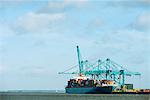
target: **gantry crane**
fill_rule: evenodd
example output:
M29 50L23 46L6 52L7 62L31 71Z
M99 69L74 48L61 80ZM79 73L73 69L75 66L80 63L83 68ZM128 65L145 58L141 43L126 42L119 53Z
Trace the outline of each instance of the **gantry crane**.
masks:
M82 60L80 52L79 46L77 46L77 53L78 61L78 65L71 68L63 72L58 73L61 74L77 74L81 76L83 75L87 76L91 76L93 79L106 80L114 80L117 84L118 82L119 86L124 86L125 84L126 75L127 76L138 75L142 75L138 72L132 72L126 69L120 65L113 61L108 58L107 59L103 61L99 59L99 60L96 61L96 63L92 64L87 60ZM70 70L78 66L79 67L79 71L67 72Z

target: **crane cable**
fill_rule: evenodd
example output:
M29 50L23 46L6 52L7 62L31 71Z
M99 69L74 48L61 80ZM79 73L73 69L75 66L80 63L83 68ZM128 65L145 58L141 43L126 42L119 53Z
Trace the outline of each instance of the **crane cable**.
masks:
M64 73L78 66L79 65L76 65L62 72L63 73Z

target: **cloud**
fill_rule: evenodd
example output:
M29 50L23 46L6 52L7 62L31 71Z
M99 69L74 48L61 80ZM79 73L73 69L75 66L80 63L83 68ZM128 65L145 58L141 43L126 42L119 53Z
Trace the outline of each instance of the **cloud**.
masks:
M66 0L62 1L49 1L47 5L43 7L36 11L28 13L23 16L20 16L16 22L13 28L18 34L33 33L52 33L59 30L59 28L63 27L61 25L65 19L68 11L75 8L79 8L86 4L87 0L79 0L75 1L71 0Z
M142 55L147 55L150 49L148 46L148 45L150 41L150 35L144 32L139 31L134 29L135 30L129 30L121 29L123 30L119 30L114 32L113 31L111 32L103 34L105 35L100 34L96 36L98 37L93 39L95 39L95 47L97 44L98 48L100 45L100 51L101 49L104 54L102 54L102 55L109 54L111 55L109 56L114 56L111 54L115 54L119 56L123 54L125 56L121 59L126 58L127 58L127 56L131 57L133 59L135 56L135 54L138 60L138 57ZM145 56L144 60L145 58L149 58L146 56ZM100 55L101 57L101 53ZM129 54L131 55L128 55Z
M0 65L0 74L1 74L5 73L8 69L5 65L1 64Z
M16 34L20 34L35 33L53 33L61 29L58 29L65 26L61 26L62 23L65 19L68 11L75 8L79 8L86 4L87 2L87 0L76 0L78 1L70 0L64 0L62 1L49 1L47 5L46 3L46 6L42 7L35 11L31 11L21 16L18 16L17 20L13 21L15 22L10 24L12 25L7 25L11 29L8 29L12 31ZM31 2L35 3L34 2L34 0L29 1L21 0L14 1L14 2L10 0L11 1L5 2L1 2L4 7L13 6L21 6L21 4L29 4ZM7 28L6 26L5 30ZM3 34L4 36L4 31Z
M142 7L149 7L150 5L149 0L131 0L133 1L129 0L116 0L114 1L107 1L107 3L110 7L111 6L115 7L113 6L118 7L125 7L129 8Z
M35 0L0 0L0 8L4 8L5 10L5 8L14 7L21 6L26 3L29 3L34 2L35 4Z
M38 77L45 76L49 76L51 74L55 74L53 72L55 71L51 71L51 68L49 67L43 66L45 67L41 66L43 67L39 66L29 66L23 67L23 66L19 69L22 70L23 70L22 73L19 74L28 75L33 77L37 77L38 75ZM49 73L50 72L52 73Z
M73 0L65 0L63 1L54 1L56 2L52 1L49 1L47 6L46 6L42 8L38 11L36 12L39 13L63 13L71 10L75 8L79 8L84 7L87 3L88 0L75 0L77 1Z
M50 8L56 8L54 7L60 8L64 8L70 6L78 7L81 6L85 6L83 5L87 4L88 0L65 0L61 2L60 1L56 2L52 2L50 1L48 5Z
M139 0L144 2L146 3L149 3L150 5L150 0Z
M133 24L133 27L139 30L141 30L150 31L150 13L147 13L140 15Z
M95 28L100 27L105 23L101 20L99 19L95 19L91 21L90 21L88 25L90 25L87 27L91 28L89 27L97 27Z
M25 33L29 32L29 33L33 32L33 33L37 32L39 32L37 33L42 32L46 30L52 30L56 25L57 24L63 20L65 19L65 14L63 13L51 14L41 13L37 13L31 12L29 13L25 14L27 15L22 16L19 18L18 19L15 27L16 31L22 32L24 33L25 31Z
M8 37L14 35L14 32L13 31L8 24L2 23L0 23L0 38L3 39L4 37Z
M83 6L87 4L89 0L64 0L64 3L66 4L70 4L80 7L78 6Z
M35 0L0 0L0 8L4 8L4 9L9 7L13 7L24 6L24 4L34 4L41 3L45 3L49 2L48 3L45 7L41 8L38 12L49 12L53 10L60 10L62 11L68 7L69 8L75 8L73 7L77 8L84 7L82 6L86 5L88 0L55 0L57 1L53 0L47 0L49 1L45 0L44 1L38 0L39 1Z

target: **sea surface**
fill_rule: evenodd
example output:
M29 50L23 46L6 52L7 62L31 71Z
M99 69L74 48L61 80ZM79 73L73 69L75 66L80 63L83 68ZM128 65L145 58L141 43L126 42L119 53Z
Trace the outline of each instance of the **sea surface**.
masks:
M150 100L150 94L67 94L63 91L59 90L49 91L24 91L20 90L18 91L1 91L0 94L0 100Z

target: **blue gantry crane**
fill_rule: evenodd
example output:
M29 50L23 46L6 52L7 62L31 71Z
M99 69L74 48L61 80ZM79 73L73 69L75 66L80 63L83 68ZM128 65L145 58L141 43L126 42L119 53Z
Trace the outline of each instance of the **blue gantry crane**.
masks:
M78 61L78 65L75 66L63 72L59 72L59 74L77 74L81 76L83 75L86 76L94 78L92 79L105 80L113 80L117 83L118 83L119 86L124 86L125 84L125 82L126 76L139 75L137 76L142 75L138 72L132 72L126 69L122 66L120 65L108 58L107 59L103 61L99 59L95 63L91 63L87 60L83 60L81 57L81 55L80 50L78 45L77 48L77 53ZM77 66L79 67L79 71L68 72L71 70L75 68L77 68Z

